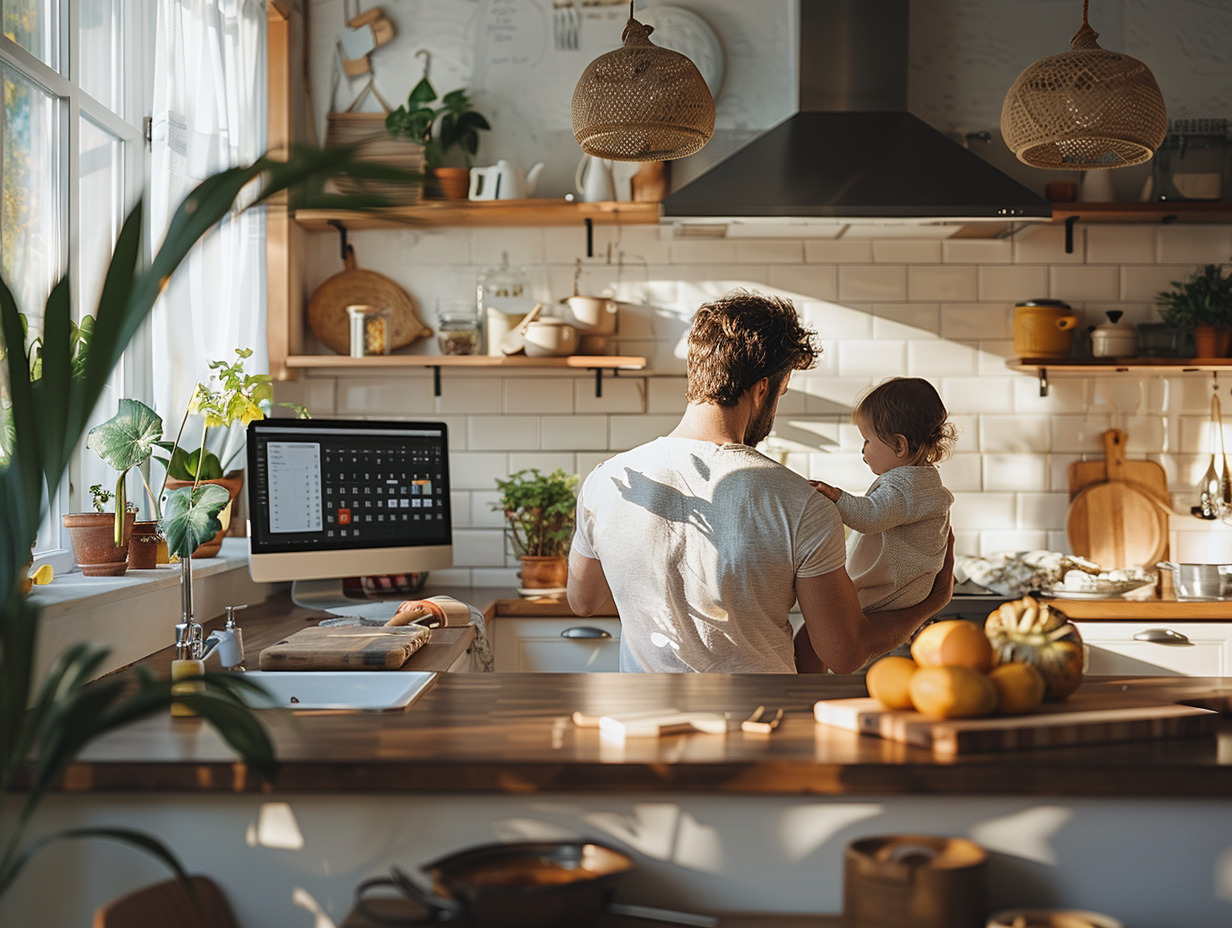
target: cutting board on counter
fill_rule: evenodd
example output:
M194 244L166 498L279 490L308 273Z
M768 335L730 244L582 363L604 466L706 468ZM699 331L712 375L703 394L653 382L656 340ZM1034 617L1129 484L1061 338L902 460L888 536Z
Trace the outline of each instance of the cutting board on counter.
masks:
M402 666L414 652L428 642L431 630L417 626L399 627L366 627L362 626L318 627L305 628L262 650L259 656L259 669L264 670L357 670L396 669Z
M1124 457L1128 434L1118 429L1109 429L1103 435L1105 459L1101 461L1082 461L1071 464L1069 472L1070 509L1067 514L1066 535L1072 552L1093 561L1106 569L1141 566L1150 566L1167 558L1170 505L1165 471L1158 463L1147 461L1129 461Z
M822 700L814 703L814 718L820 723L932 750L936 754L948 756L999 751L1069 746L1204 735L1214 732L1220 713L1192 706L1128 700L1118 695L1088 695L1078 692L1062 702L1048 704L1029 715L964 719L932 720L914 711L888 709L873 698Z

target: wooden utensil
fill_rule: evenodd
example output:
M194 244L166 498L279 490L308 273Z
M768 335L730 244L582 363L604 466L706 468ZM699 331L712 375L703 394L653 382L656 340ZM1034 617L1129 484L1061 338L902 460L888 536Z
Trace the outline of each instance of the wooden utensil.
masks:
M425 628L414 626L399 628L344 627L324 628L319 626L304 629L262 650L259 657L259 669L264 670L392 670L402 666L413 653L429 641L431 632Z
M818 722L924 748L943 755L1131 741L1136 740L1204 735L1214 732L1219 719L1218 712L1182 705L1143 702L1119 695L1089 695L1078 692L1062 703L1049 704L1029 715L965 719L933 720L913 711L887 709L874 698L823 700L814 703L814 716Z
M1081 491L1070 506L1066 521L1066 535L1072 552L1097 563L1106 570L1147 565L1151 566L1165 558L1168 543L1169 511L1159 500L1135 484L1123 481L1111 481L1090 486Z
M392 280L376 272L358 268L353 247L347 245L344 270L327 279L314 291L308 305L308 322L313 332L322 343L339 354L350 355L350 323L346 306L360 304L391 308L393 319L390 346L397 349L432 334L432 329L423 323L417 313L414 301L408 293Z
M1171 506L1166 473L1161 465L1153 461L1141 460L1126 460L1125 453L1128 437L1124 430L1110 429L1103 433L1104 460L1074 462L1069 469L1069 494L1071 502L1088 486L1112 480L1128 482L1153 496L1166 506Z

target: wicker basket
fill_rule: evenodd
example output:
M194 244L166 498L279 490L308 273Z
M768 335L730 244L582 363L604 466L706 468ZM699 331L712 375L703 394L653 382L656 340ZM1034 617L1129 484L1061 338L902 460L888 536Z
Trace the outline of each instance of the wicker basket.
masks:
M1074 170L1130 166L1147 161L1164 141L1167 123L1162 95L1150 70L1140 60L1100 48L1096 42L1097 34L1085 21L1071 41L1072 51L1044 58L1024 70L1006 95L1001 116L1001 130L1005 143L1022 162L1041 168Z
M326 146L359 144L358 159L390 165L410 171L422 172L424 155L423 146L405 139L394 139L385 129L385 113L359 113L346 111L327 114ZM401 205L410 205L420 201L423 194L423 183L408 184L360 178L342 177L330 181L329 186L335 193L381 195Z

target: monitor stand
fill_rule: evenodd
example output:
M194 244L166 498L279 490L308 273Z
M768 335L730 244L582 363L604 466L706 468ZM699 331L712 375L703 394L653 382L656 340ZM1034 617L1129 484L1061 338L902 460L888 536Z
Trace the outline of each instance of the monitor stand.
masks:
M342 578L327 579L293 580L291 588L291 597L294 604L306 608L327 611L334 607L356 605L356 600L348 598L345 594Z

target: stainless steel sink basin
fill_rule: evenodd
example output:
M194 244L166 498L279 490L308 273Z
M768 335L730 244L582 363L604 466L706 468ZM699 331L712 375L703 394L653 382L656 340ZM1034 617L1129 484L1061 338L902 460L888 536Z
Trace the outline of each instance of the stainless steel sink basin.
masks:
M370 671L252 671L245 675L248 680L259 683L270 692L274 706L254 695L244 694L244 699L252 708L288 708L298 710L381 710L403 708L411 704L434 683L437 676L436 672Z

